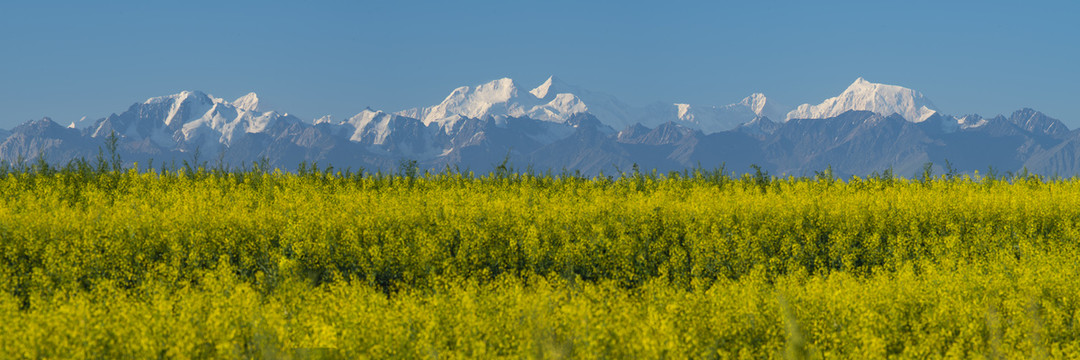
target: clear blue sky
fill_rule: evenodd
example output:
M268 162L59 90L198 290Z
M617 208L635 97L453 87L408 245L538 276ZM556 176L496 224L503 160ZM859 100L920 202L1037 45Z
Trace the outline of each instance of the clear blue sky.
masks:
M857 77L909 87L923 92L946 113L994 115L1030 106L1065 121L1072 128L1080 127L1080 6L1077 2L999 1L875 1L815 2L742 1L731 4L694 2L464 1L211 2L191 1L168 2L146 1L72 2L6 0L0 6L0 127L8 128L26 120L49 116L63 124L87 115L93 119L124 110L134 102L183 90L201 90L229 100L254 90L273 107L309 119L328 114L344 118L368 106L389 111L437 103L454 88L509 76L528 89L554 74L570 84L614 95L635 105L658 100L720 105L734 102L755 91L786 104L816 103L841 91Z

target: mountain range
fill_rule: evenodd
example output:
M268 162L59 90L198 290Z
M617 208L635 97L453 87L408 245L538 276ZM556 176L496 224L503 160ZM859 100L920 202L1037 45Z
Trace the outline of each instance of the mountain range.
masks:
M0 160L13 163L41 158L56 164L79 158L94 159L110 136L116 135L118 154L128 164L174 164L185 161L243 168L259 160L289 170L304 161L355 169L394 171L404 160L415 160L421 168L439 170L449 167L485 172L506 160L517 167L593 174L631 169L682 170L690 167L723 168L730 172L745 172L754 164L775 174L810 175L831 166L836 175L863 175L890 170L901 176L912 176L932 162L936 171L952 170L969 173L976 171L1027 171L1047 175L1073 176L1080 172L1080 133L1036 110L1026 108L993 117L942 114L923 93L895 85L878 84L859 78L836 97L788 108L757 92L729 105L710 105L658 102L641 106L627 104L610 95L589 91L552 77L530 90L507 78L456 88L438 104L390 112L368 108L344 121L326 117L311 120L260 108L260 98L253 92L230 102L199 91L187 91L134 103L125 111L92 121L84 120L64 126L44 117L0 132Z

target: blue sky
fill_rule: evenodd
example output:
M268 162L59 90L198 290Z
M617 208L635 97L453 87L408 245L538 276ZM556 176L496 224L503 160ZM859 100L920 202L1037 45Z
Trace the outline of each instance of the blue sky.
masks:
M368 106L389 111L440 102L456 86L477 84L501 77L513 77L521 87L532 88L552 73L570 84L612 94L632 104L662 101L718 105L732 103L753 92L763 92L772 99L792 106L837 95L857 77L909 87L923 92L945 113L995 115L1030 106L1065 121L1072 129L1079 126L1080 5L1076 2L1009 2L869 1L817 2L743 1L735 3L693 2L464 1L206 2L71 2L7 0L0 7L0 127L8 128L27 120L49 116L62 123L121 112L136 101L186 90L201 90L229 100L255 90L269 106L309 119L328 114L346 118Z

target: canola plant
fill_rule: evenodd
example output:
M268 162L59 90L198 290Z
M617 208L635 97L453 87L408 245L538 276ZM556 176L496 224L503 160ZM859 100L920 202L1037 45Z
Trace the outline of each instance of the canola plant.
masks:
M1080 180L1048 179L1026 174L1004 176L924 176L918 180L883 176L837 179L826 172L813 177L731 176L719 171L584 176L499 170L483 176L460 172L418 173L414 168L390 174L301 167L298 172L185 168L142 170L74 163L60 169L44 164L0 167L0 357L7 358L756 358L880 358L1079 357L1080 346Z

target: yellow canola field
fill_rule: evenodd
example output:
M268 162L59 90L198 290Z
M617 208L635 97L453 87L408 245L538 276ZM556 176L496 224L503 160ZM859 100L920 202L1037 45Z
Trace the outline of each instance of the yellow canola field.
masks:
M887 178L735 178L705 173L584 178L569 176L503 174L480 177L452 172L411 176L318 172L91 172L67 171L10 172L0 178L0 358L599 358L983 358L1080 358L1080 180L1045 180L1035 177L926 179L921 181Z

